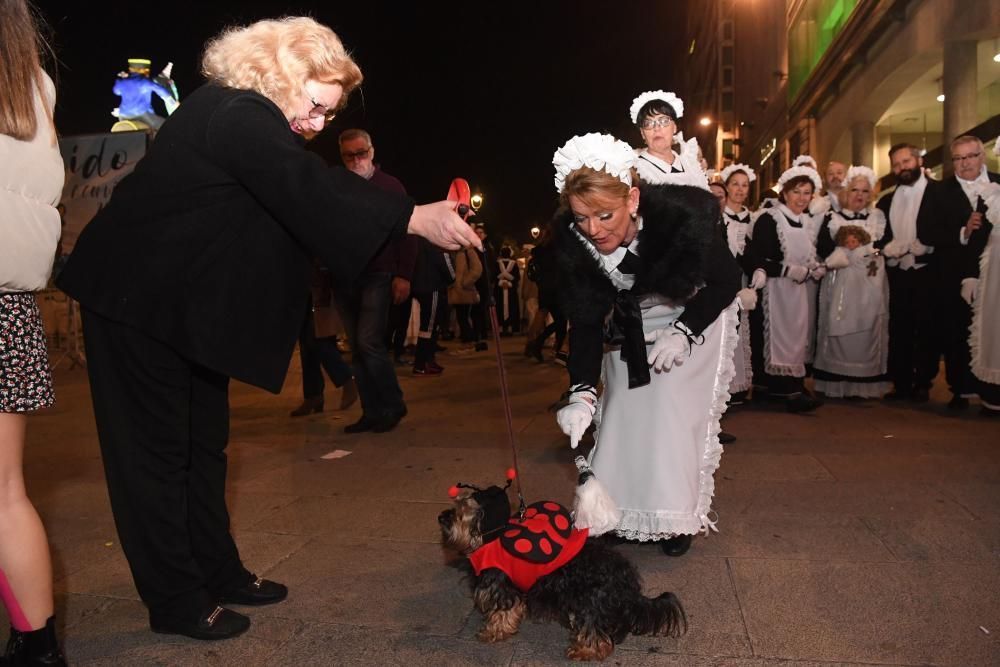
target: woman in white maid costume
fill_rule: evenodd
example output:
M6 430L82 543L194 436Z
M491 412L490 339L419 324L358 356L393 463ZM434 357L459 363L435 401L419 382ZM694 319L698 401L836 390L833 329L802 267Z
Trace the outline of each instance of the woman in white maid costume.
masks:
M688 185L708 189L708 180L699 160L699 149L695 137L684 142L683 135L677 132L677 120L683 116L684 102L672 92L657 91L644 92L634 99L630 108L630 120L638 127L646 147L637 153L636 168L639 176L643 183ZM680 153L675 152L673 148L675 140L679 141Z
M882 238L886 223L883 213L871 204L877 179L873 170L864 166L853 166L848 170L838 210L830 210L821 225L817 241L817 256L824 259L827 271L820 288L818 327L814 365L815 389L830 397L879 398L890 390L891 385L886 376L888 353L888 309L889 291L884 261L872 244Z
M767 390L771 398L784 399L789 412L805 412L815 409L820 404L804 391L806 364L811 362L815 325L814 291L806 284L821 280L826 270L816 259L815 243L818 226L813 224L808 208L814 194L821 189L821 180L815 169L801 164L786 170L779 179L779 203L758 217L753 227L748 266L753 269L750 285L754 288L763 287L762 307L751 316L754 351L754 376Z
M720 177L727 194L723 212L723 217L729 250L740 265L747 271L746 242L752 214L746 205L750 184L756 180L756 175L753 169L743 163L735 163L728 166L722 170ZM742 275L741 289L738 294L741 307L739 330L740 341L734 356L735 374L730 390L732 397L729 405L737 405L743 402L752 384L752 372L749 312L756 308L758 300L757 290L749 286L749 281L746 273Z
M688 550L692 535L715 527L711 511L715 471L720 461L719 420L726 407L733 370L740 271L718 230L719 203L705 188L667 184L635 186L634 169L638 158L627 144L608 135L592 134L574 138L556 152L553 160L562 207L551 225L554 289L572 326L568 367L571 382L568 404L557 413L557 422L575 447L592 420L597 426L589 463L622 514L619 522L606 527L623 539L659 542L666 555L679 556ZM604 385L598 402L597 386Z

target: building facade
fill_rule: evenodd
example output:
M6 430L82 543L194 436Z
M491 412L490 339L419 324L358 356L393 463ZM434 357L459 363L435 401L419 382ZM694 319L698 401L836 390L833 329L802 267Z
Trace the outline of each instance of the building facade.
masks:
M705 155L717 170L733 161L744 162L759 170L758 187L767 189L798 154L811 154L821 166L832 160L872 166L881 177L889 174L888 146L905 141L926 150L925 163L939 172L950 169L946 143L960 134L975 134L991 147L1000 129L1000 2L989 0L706 0L691 6L691 23L706 21L719 29L702 31L713 36L689 51L688 88L708 91L703 108L692 108L692 116L712 117L711 131L699 136L714 148ZM714 67L717 80L707 83L701 73ZM997 164L990 150L991 169Z

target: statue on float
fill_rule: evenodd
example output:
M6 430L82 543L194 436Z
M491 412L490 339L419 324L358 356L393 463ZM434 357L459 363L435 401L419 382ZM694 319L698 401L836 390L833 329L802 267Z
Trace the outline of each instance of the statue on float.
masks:
M121 98L119 106L112 111L112 115L119 119L112 128L112 132L142 130L157 131L167 118L156 113L152 103L152 97L154 93L163 101L168 117L179 105L179 96L176 85L171 78L172 63L168 62L165 68L154 78L150 78L151 61L147 59L133 58L128 60L128 72L118 72L118 77L113 87L113 92Z

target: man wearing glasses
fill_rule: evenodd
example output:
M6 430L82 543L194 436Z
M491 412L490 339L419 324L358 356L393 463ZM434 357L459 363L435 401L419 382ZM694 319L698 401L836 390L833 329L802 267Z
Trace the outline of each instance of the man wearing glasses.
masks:
M944 218L935 243L941 253L943 301L948 329L948 338L944 345L947 379L954 395L948 407L957 410L968 408L968 396L975 393L975 381L970 368L969 326L971 322L971 307L975 290L972 278L978 278L980 256L986 246L992 227L985 217L986 206L984 189L991 183L1000 183L1000 175L987 171L986 154L982 141L973 135L961 135L950 143L950 154L954 175L943 181L941 189L941 212Z
M363 413L358 421L345 427L345 433L358 433L367 431L384 432L395 428L407 412L393 362L386 344L391 306L409 299L410 285L418 249L416 237L408 236L386 244L352 285L333 285L335 299L351 345L353 368ZM374 148L369 133L360 129L347 129L339 135L340 154L347 169L386 191L405 194L405 189L399 180L383 171L373 162Z

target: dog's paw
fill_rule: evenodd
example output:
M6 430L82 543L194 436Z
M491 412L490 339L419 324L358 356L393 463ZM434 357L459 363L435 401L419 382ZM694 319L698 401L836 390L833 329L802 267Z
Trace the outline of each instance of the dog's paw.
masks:
M514 634L505 632L495 627L486 626L481 629L477 635L477 638L481 641L487 643L495 643L504 641Z

